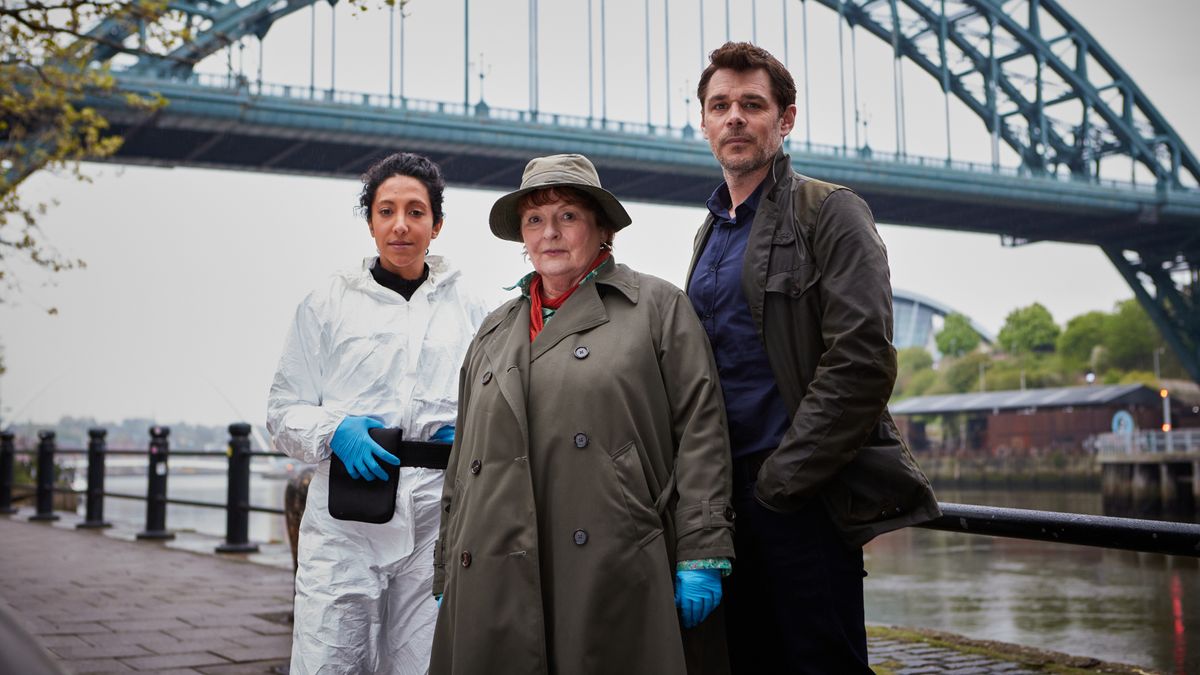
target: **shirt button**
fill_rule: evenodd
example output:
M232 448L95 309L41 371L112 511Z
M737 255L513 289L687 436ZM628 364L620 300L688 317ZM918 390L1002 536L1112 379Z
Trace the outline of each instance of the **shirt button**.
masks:
M478 459L471 461L470 468L470 472L475 475L479 475L481 468L481 463Z
M716 264L709 266L708 271L712 272L716 272L718 268Z
M493 376L491 371L486 371L483 375L480 382L484 385L487 385L491 381Z
M711 319L712 317L712 312L706 312L703 316L704 319Z
M589 439L587 435L583 433L577 433L574 437L574 442L576 447L581 449L586 447L589 443Z
M460 558L461 566L465 568L470 567L472 559L471 555L469 551L462 551Z
M585 359L590 354L589 349L585 346L578 346L574 351L574 356L578 359Z
M575 544L581 546L587 543L588 539L588 535L586 531L582 529L577 529L573 535L573 539Z

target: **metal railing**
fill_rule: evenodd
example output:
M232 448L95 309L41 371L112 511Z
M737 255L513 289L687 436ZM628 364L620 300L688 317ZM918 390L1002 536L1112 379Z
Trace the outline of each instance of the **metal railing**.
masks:
M252 80L242 75L192 72L186 79L169 80L126 72L117 72L126 84L136 84L150 91L174 84L236 93L249 97L265 97L285 100L314 102L374 109L492 119L500 121L594 130L661 138L703 141L689 122L683 127L678 127L570 114L496 107L482 102L472 104L412 98L394 95L322 88L306 85L285 85ZM825 156L849 157L935 169L944 169L1017 178L1028 178L1071 184L1092 185L1153 194L1161 190L1188 192L1193 190L1136 181L1132 175L1129 181L1094 176L1083 178L1067 173L1053 172L1035 175L1028 168L920 155L904 152L797 141L789 139L787 149Z
M1200 524L1113 517L950 503L939 503L944 515L917 527L943 531L1099 547L1130 551L1194 557L1200 557Z
M215 452L169 451L167 427L151 427L149 451L106 450L104 429L90 429L88 450L57 450L54 431L39 431L36 479L36 513L30 520L52 520L58 517L53 511L55 454L88 454L88 486L86 492L86 519L76 527L108 527L103 517L103 497L147 500L146 528L136 536L140 539L165 539L175 536L166 528L166 504L226 509L227 515L226 541L215 549L219 552L254 552L259 547L248 540L248 518L250 511L284 515L281 509L249 505L250 463L251 456L283 457L282 453L250 451L248 424L230 424L228 491L226 504L167 498L168 457L213 457ZM1200 524L1112 517L941 502L942 516L917 527L951 532L1091 546L1130 551L1193 557L1200 557ZM147 496L108 492L104 488L104 458L117 455L148 456ZM0 514L16 512L12 507L14 434L7 432L0 434Z
M249 540L249 513L256 512L284 515L284 509L250 505L251 457L284 457L283 453L251 451L250 446L250 424L236 423L228 427L230 438L226 453L189 450L171 450L169 444L169 427L151 426L148 450L111 450L106 447L107 429L88 429L89 441L87 450L57 448L55 431L48 430L38 431L35 465L35 483L31 485L14 483L15 437L11 432L0 433L0 514L13 514L13 487L34 487L36 511L30 519L36 521L51 521L59 519L53 508L54 492L68 492L85 495L85 520L76 526L80 528L103 528L111 526L103 514L105 497L146 501L146 525L135 537L145 540L173 539L175 535L166 525L167 504L226 510L226 540L214 550L221 553L258 552L258 545ZM169 457L218 458L227 457L227 498L225 504L168 497ZM147 491L145 495L112 492L105 489L106 458L119 456L147 457ZM87 455L87 487L83 490L65 490L55 486L55 458L61 455Z
M1113 455L1150 453L1195 454L1200 455L1200 429L1181 429L1167 432L1157 431L1145 431L1127 434L1117 433L1108 433L1096 435L1088 440L1088 444L1099 454Z

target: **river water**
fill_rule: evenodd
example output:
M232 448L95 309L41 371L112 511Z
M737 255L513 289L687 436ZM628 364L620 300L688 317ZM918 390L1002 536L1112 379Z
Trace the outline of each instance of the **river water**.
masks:
M1200 560L944 532L911 528L881 536L866 547L865 613L869 623L936 629L982 639L1002 641L1142 666L1177 675L1200 673ZM937 491L941 501L1096 514L1102 513L1099 494L1061 491ZM225 502L224 475L173 475L168 479L171 498ZM166 524L172 529L189 529L219 537L224 535L224 511L170 505ZM282 516L252 513L249 534L253 541L287 541ZM284 482L253 475L251 504L282 508ZM145 502L110 498L105 505L107 519L142 524L145 518ZM108 477L108 491L145 494L145 477Z
M909 528L880 537L867 546L866 617L871 623L932 628L983 639L997 640L1148 667L1167 673L1200 674L1200 560L1196 559ZM1100 495L1083 492L1019 491L1010 492L938 490L940 501L1095 514L1102 514Z

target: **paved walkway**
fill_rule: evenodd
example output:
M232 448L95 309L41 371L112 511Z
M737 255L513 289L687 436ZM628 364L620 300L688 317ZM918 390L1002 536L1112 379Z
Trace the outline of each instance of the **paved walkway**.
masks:
M286 620L292 604L290 561L277 546L258 556L224 556L211 553L215 540L184 535L171 544L132 541L133 530L75 530L79 518L69 513L53 524L29 523L29 508L18 515L0 518L0 605L5 605L70 673L151 672L167 674L286 673L291 641L291 625ZM1146 672L1015 647L973 644L957 636L934 635L932 639L903 630L874 629L870 642L871 663L878 673L889 675L951 674L972 675L1045 673L1050 663L1076 668L1054 672Z
M292 574L285 569L216 556L171 549L157 543L134 543L94 530L72 530L75 519L68 514L57 524L28 523L25 510L18 516L0 518L0 603L7 604L35 637L72 673L147 671L172 674L285 672L290 652L291 626L286 620L292 604Z

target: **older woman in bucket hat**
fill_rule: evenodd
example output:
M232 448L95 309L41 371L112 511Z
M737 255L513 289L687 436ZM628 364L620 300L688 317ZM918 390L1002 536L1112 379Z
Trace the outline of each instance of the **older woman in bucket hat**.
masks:
M730 458L721 394L708 342L685 294L671 284L618 264L612 256L613 235L631 222L620 202L602 187L593 163L581 155L558 155L529 161L520 189L498 199L489 216L492 232L501 239L523 243L534 270L517 283L522 294L487 316L470 347L461 372L457 429L443 494L443 516L435 557L434 595L442 597L430 670L434 675L488 673L686 673L682 628L701 623L720 600L720 576L731 564Z

